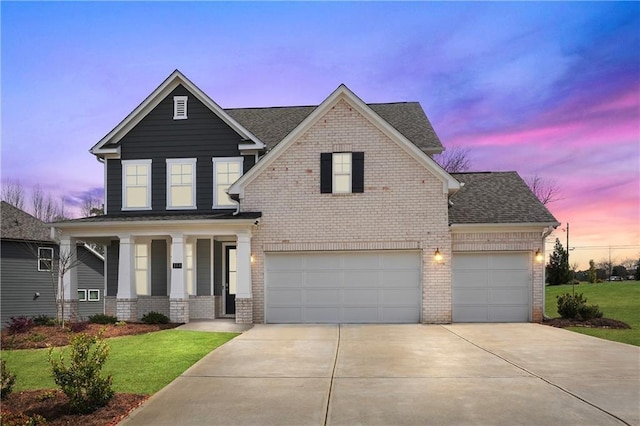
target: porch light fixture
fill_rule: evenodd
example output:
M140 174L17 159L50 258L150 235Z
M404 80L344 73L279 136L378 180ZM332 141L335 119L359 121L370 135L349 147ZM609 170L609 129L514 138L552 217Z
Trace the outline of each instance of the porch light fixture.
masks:
M540 249L536 249L538 250L535 253L535 259L538 263L542 262L544 258L543 257L542 253Z
M439 248L438 247L434 253L434 260L437 262L441 262L443 260L443 256L441 254L439 250Z
M255 260L254 255L251 255L250 258L250 262L253 263L254 263Z

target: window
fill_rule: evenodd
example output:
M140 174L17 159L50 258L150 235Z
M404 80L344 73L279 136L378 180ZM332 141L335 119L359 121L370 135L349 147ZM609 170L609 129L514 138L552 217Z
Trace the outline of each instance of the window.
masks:
M173 100L174 102L174 113L173 120L187 119L187 106L188 96L174 96Z
M235 157L233 158L213 158L214 170L214 208L231 208L236 206L236 203L230 198L226 192L229 187L243 175L243 157Z
M88 301L92 302L93 301L100 301L100 290L98 289L89 289L88 292Z
M196 172L196 158L189 159L167 159L167 209L196 209L196 186L195 182Z
M340 194L359 193L364 192L364 152L351 152L345 153L341 152L339 153L321 153L320 180L320 193L327 193Z
M53 257L54 253L53 248L39 247L38 250L38 271L51 271L52 269Z
M187 243L185 246L186 270L186 285L187 291L189 295L196 295L195 283L194 274L194 243Z
M147 210L151 209L151 160L122 160L123 179L123 199L122 210Z
M78 301L83 302L83 301L87 301L87 290L82 289L78 289L77 291L78 295Z
M136 243L134 251L135 259L135 279L136 291L138 295L150 295L149 286L149 243Z

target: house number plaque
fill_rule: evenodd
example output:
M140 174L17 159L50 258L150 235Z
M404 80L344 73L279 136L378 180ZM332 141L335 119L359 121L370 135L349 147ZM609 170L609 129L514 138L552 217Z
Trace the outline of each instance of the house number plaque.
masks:
M172 265L173 269L182 269L182 263L173 263Z

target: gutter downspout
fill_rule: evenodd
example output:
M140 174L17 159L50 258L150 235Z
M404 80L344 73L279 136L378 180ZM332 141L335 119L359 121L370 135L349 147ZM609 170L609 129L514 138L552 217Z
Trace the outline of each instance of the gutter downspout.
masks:
M544 257L543 261L542 274L543 294L542 301L543 315L543 319L551 319L546 314L546 267L544 263L546 259L545 240L560 224L554 226L550 226L543 228L542 235L541 239L542 251Z
M237 206L235 211L233 212L233 216L235 216L239 214L240 212L240 199L238 194L228 194L231 199L236 202Z

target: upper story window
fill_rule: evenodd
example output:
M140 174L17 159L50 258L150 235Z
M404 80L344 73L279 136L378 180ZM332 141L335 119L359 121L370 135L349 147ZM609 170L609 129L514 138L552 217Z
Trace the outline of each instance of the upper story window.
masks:
M39 247L38 250L38 271L52 271L52 266L54 253L53 248Z
M167 159L167 209L196 209L196 158L189 159Z
M122 171L123 175L122 180L123 185L122 194L122 210L147 210L151 209L151 160L122 160Z
M321 153L320 179L321 187L320 193L346 194L351 193L360 193L364 192L364 152L341 152L337 153Z
M243 157L230 157L228 158L213 158L214 188L214 208L232 208L236 206L236 204L229 196L226 191L230 186L243 175Z
M188 96L174 96L173 100L174 104L174 113L173 120L187 119L187 106Z

